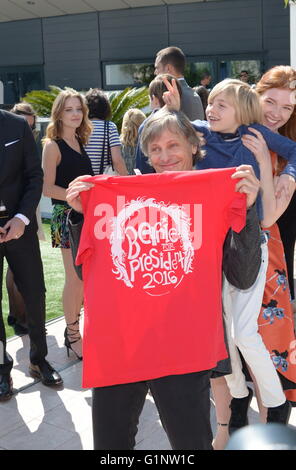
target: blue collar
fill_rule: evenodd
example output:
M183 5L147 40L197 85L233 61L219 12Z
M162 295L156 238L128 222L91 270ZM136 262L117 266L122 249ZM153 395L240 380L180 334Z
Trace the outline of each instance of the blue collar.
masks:
M217 132L217 133L221 138L221 139L226 141L227 140L231 140L240 138L240 133L238 128L237 131L234 133L225 133Z

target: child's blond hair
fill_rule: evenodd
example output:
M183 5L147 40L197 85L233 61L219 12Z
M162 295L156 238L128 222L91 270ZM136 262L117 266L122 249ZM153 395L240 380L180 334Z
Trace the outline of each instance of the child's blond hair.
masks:
M236 79L225 79L217 84L210 93L208 99L209 104L221 93L223 92L229 100L231 104L235 109L238 125L249 125L252 123L262 123L262 112L259 98L256 90L246 83Z
M134 108L130 108L124 115L122 123L122 126L120 138L122 145L134 147L136 145L138 134L138 129L141 124L146 118L145 114L141 110Z

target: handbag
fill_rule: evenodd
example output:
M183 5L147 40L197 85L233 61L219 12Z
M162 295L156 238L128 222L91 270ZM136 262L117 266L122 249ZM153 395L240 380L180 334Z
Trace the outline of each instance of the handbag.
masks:
M69 230L69 238L71 251L73 260L74 268L80 280L82 280L82 265L76 265L75 262L78 251L80 240L84 219L83 215L77 212L73 209L71 209L68 214L67 218L67 222Z

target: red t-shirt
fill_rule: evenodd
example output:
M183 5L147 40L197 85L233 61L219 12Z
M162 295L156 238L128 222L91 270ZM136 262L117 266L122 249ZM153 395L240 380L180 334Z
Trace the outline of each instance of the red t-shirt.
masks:
M85 304L85 315L83 349L83 387L94 387L141 381L171 375L189 373L210 369L227 356L224 340L221 299L222 257L223 242L230 227L239 232L245 224L246 206L245 195L234 192L237 180L230 179L233 169L180 172L172 172L123 177L102 175L87 180L95 184L94 188L81 194L85 218L76 262L83 265Z

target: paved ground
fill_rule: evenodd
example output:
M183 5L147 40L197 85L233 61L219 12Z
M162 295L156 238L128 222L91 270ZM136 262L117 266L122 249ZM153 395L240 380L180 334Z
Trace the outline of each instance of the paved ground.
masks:
M12 375L14 383L15 395L10 401L0 404L0 449L17 450L79 450L92 449L91 408L91 390L81 390L81 374L82 364L71 355L68 359L63 343L64 319L58 319L47 324L49 353L48 357L50 361L61 374L64 380L64 386L57 390L46 387L39 382L35 382L28 374L28 336L10 338L8 345L8 351L13 356L15 363ZM136 448L141 450L170 449L169 443L161 426L155 406L151 397L147 396L146 403L141 417ZM250 415L250 423L259 422L255 398L252 399ZM296 408L293 408L290 422L296 430ZM212 402L211 418L214 431L216 427L214 404Z

